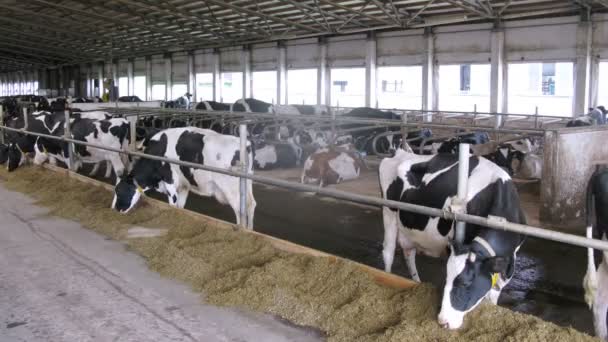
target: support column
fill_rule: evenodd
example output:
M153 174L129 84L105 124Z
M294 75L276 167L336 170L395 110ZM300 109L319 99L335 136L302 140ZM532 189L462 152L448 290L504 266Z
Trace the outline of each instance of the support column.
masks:
M495 28L491 33L491 74L490 97L490 112L495 113L505 113L505 89L503 80L505 73L504 37L504 29L500 28ZM502 116L496 116L495 123L495 128L499 128L501 126L503 118Z
M101 62L97 65L97 70L98 88L98 92L97 96L98 96L103 99L104 89L104 64L105 63Z
M242 74L243 80L243 89L242 94L243 98L248 98L252 97L252 82L251 59L251 47L248 45L244 45L242 51L241 57L241 61L243 76Z
M287 80L287 58L285 41L278 41L278 56L277 67L278 65L277 74L277 87L276 104L287 104L289 100L287 96L287 89L288 85Z
M133 58L129 58L127 63L127 67L128 87L128 95L132 97L135 93L134 88L134 60Z
M91 64L86 64L85 69L86 67L86 71L85 90L85 97L91 97L93 94L92 74L91 69L92 69Z
M188 55L188 63L187 61L188 67L187 71L188 73L188 85L187 83L188 88L187 89L190 94L192 94L193 108L197 102L196 84L195 61L195 56L193 51L189 51L187 57Z
M223 102L221 91L221 62L220 57L221 57L219 49L214 49L213 54L213 91L214 97L213 95L213 100L219 102Z
M172 54L168 53L164 55L165 69L165 100L171 100L173 99L172 90L172 60L171 55Z
M328 51L326 38L323 37L319 39L319 64L317 82L317 101L319 105L330 105L330 82L329 68L327 60L327 51Z
M145 74L146 92L146 96L145 100L147 101L151 101L152 99L152 63L151 58L152 57L148 56L145 59Z
M424 110L437 110L438 106L438 69L435 62L435 50L434 46L435 36L433 33L431 28L426 28L424 33L425 43L425 53L423 65L423 77L422 82L423 88L422 97L423 101L422 108ZM425 121L429 122L432 121L432 115L425 116Z
M591 52L592 44L592 23L587 19L589 19L588 15L583 15L582 20L578 25L577 30L577 39L575 71L574 90L573 113L574 116L587 113L589 105L590 91Z
M377 46L375 33L371 31L368 35L366 43L366 64L365 68L366 74L365 102L365 107L373 107L377 108L377 97L376 93L377 85Z
M65 81L64 78L63 67L61 66L57 68L58 84L58 96L62 96L65 95L64 92L64 85Z

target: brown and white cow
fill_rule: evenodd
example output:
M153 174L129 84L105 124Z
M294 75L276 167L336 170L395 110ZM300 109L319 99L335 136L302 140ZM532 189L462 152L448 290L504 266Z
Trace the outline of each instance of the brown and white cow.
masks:
M339 146L333 146L320 149L315 152L306 159L301 176L301 183L318 183L320 187L331 184L338 184L343 181L355 179L359 177L360 171L364 163L360 155L349 145L343 145Z

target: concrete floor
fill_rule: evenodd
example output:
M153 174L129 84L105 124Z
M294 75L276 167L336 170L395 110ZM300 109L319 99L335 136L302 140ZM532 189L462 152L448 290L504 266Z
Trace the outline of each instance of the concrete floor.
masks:
M274 341L316 341L322 338L317 332L292 326L273 317L201 304L200 297L183 285L161 277L147 268L142 258L126 251L121 243L109 240L70 221L46 216L45 209L32 205L32 200L21 194L6 190L0 182L0 255L0 342L23 341Z

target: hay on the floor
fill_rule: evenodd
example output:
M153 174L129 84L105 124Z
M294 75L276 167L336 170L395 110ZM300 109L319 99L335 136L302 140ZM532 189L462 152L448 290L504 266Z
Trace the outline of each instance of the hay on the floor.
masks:
M315 327L325 332L330 341L578 341L593 341L592 337L569 328L560 327L533 317L488 304L484 304L466 316L464 328L454 332L443 329L435 322L440 300L438 292L432 285L424 284L405 290L386 288L375 283L371 277L350 263L338 260L285 253L276 249L262 237L218 227L219 222L198 220L171 209L161 210L144 204L126 216L110 209L113 194L105 189L80 182L50 171L33 167L26 167L9 174L3 168L0 177L8 188L32 195L40 205L50 208L50 214L78 221L89 228L118 240L125 240L128 246L146 258L150 267L165 276L185 281L198 291L203 292L207 302L214 304L243 307L280 316L300 325ZM126 239L128 229L132 226L169 229L163 237Z

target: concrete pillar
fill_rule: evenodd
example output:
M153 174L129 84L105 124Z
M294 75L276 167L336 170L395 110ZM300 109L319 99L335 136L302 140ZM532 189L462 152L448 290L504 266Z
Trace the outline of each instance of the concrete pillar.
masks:
M93 92L92 87L91 66L91 65L86 63L85 68L85 93L85 97L91 97Z
M371 32L368 36L366 43L366 63L365 67L366 75L365 103L366 107L377 107L377 51L376 46L377 46L375 33Z
M252 97L252 81L251 58L251 46L244 46L242 50L241 56L242 76L243 83L242 98L248 98Z
M134 95L135 91L134 90L134 60L133 58L129 58L127 63L127 67L128 87L128 95L130 96Z
M152 63L151 58L152 57L148 56L145 59L145 72L146 94L146 101L151 101L152 99Z
M198 98L196 91L196 83L195 60L195 56L193 51L189 51L188 54L187 60L188 70L187 68L188 76L188 82L187 87L189 93L192 94L192 100L195 104L196 103Z
M104 91L104 64L105 63L101 62L97 65L97 70L98 88L98 92L97 97L98 95L101 99L103 97Z
M221 61L220 57L221 57L219 49L214 49L213 54L213 91L214 97L213 95L213 100L219 102L223 102L221 90Z
M586 20L579 23L577 29L577 39L574 87L573 114L574 116L587 113L589 105L590 91L591 54L592 44L592 23Z
M276 104L287 104L289 100L287 97L287 89L288 85L287 78L287 55L286 46L284 41L279 41L278 45L277 76L277 87Z
M505 113L504 103L505 104L504 98L506 97L504 83L503 81L505 73L504 35L504 30L501 28L496 28L491 33L491 73L490 96L490 112L495 113ZM496 128L501 126L503 117L497 115L495 123Z
M431 28L426 28L424 33L425 45L425 54L423 64L423 78L422 82L423 88L422 97L423 101L422 108L424 110L438 110L438 97L439 93L438 88L438 68L435 62L435 36L433 33ZM432 121L432 115L425 116L425 121Z
M319 38L319 64L317 82L317 101L319 105L330 105L330 82L329 67L327 59L328 51L327 40L324 38Z
M594 107L601 104L598 103L599 78L599 66L600 60L595 56L591 56L590 82L589 99L588 101L589 107Z
M64 78L63 67L59 66L57 70L58 84L58 96L62 96L65 95L64 92L64 88L65 88L64 84L65 82Z
M171 100L173 99L172 88L172 60L171 55L172 54L168 53L164 55L165 69L165 100Z

